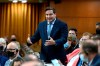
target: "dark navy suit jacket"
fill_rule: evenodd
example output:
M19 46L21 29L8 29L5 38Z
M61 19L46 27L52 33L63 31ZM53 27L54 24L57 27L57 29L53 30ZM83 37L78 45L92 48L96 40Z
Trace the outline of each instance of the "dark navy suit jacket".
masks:
M93 60L91 64L91 66L100 66L100 55L96 55Z
M0 55L0 66L4 66L6 61L8 60L8 58L4 56Z
M68 29L67 24L57 19L56 20L53 26L50 36L55 40L56 44L57 45L47 46L44 45L46 40L48 40L47 31L47 21L40 22L36 32L35 33L30 39L31 39L32 43L34 43L38 41L40 38L42 41L42 43L40 55L40 59L45 60L46 61L47 59L47 61L53 59L62 59L66 58L65 55L66 57L63 45L67 40L68 33Z

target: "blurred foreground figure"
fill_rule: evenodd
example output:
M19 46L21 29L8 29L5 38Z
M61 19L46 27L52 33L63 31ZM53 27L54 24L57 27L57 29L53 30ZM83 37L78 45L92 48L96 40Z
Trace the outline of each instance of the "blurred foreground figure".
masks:
M98 55L98 46L97 42L96 42L93 40L88 40L84 41L81 45L80 49L81 57L83 57L83 61L88 62L88 66L100 66L100 55Z

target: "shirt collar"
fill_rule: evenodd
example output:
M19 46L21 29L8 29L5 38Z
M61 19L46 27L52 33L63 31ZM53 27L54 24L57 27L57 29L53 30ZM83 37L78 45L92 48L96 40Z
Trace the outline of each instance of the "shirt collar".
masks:
M93 59L88 63L89 65L90 66L91 66Z
M53 24L54 24L56 20L56 18L52 21L51 22ZM47 22L47 23L49 26L50 22Z

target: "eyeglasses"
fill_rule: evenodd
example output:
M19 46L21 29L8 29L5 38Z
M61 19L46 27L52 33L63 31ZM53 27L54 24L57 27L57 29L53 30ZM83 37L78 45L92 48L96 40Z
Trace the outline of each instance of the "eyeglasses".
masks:
M7 51L12 50L17 50L15 49L7 49Z

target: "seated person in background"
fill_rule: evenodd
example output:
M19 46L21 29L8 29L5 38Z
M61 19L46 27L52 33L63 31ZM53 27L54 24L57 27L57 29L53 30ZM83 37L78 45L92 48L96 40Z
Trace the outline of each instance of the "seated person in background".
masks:
M20 49L20 44L17 40L17 39L15 35L11 35L11 41L9 42L14 42L18 45L19 51Z
M67 38L67 42L68 46L64 48L67 48L65 50L67 55L68 54L70 53L75 49L76 45L76 38L72 36L71 36Z
M19 50L17 49L19 49L16 43L14 42L10 42L7 46L6 53L7 51L7 56L10 58L6 61L5 66L10 66L12 64L13 60L17 58L18 57L22 59L22 58L19 54Z
M4 55L4 51L6 47L6 42L4 38L0 38L0 66L4 66L5 62L9 59Z
M20 55L21 56L23 57L24 56L24 52L23 52L20 44L17 40L17 39L16 35L11 35L10 43L11 42L15 42L15 44L17 44Z
M96 23L96 34L99 34L100 36L100 22Z
M72 51L75 49L78 48L78 44L79 42L77 38L77 29L75 28L70 28L68 33L68 37L70 37L66 39L70 39L69 38L72 40L68 40L64 45L64 49L65 47L66 54L69 54L71 51L66 50L71 46L71 42L72 43L73 49Z
M6 42L4 38L0 38L0 55L5 55L6 46Z
M67 55L66 54L67 59L66 63L67 61L67 66L80 66L84 63L82 62L81 64L80 51L80 47L82 42L86 40L91 39L92 34L91 34L87 32L83 33L83 35L79 42L79 48L76 49L71 53Z
M8 36L5 36L4 38L6 42L6 45L9 43Z
M41 61L36 55L32 54L27 54L24 59L24 63L20 66L44 66L44 62Z
M83 57L83 61L88 62L88 66L100 66L100 55L98 55L98 45L96 41L92 40L88 40L84 41L81 45L80 50L81 57Z

